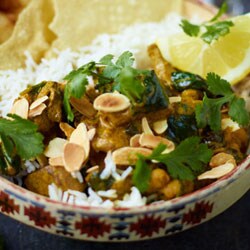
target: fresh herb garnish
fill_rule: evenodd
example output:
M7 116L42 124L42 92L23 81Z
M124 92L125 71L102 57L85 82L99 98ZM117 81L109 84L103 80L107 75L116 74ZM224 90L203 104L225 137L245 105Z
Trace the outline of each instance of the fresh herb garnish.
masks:
M100 84L104 84L108 82L113 82L112 87L113 90L116 90L123 94L127 96L133 104L143 101L142 100L145 89L142 81L144 77L151 72L147 70L141 70L133 68L132 66L134 62L133 54L127 50L119 57L115 63L113 63L113 55L107 55L100 60L100 63L106 66L102 73L102 78L99 79Z
M88 85L88 76L89 76L93 75L95 68L95 62L91 62L89 63L84 65L76 70L71 71L67 76L63 79L68 81L67 82L64 92L64 108L67 114L67 118L69 121L73 121L74 117L71 107L69 102L71 97L80 98L84 95L86 90L86 86Z
M135 107L138 103L141 108L144 104L146 108L165 108L168 104L168 98L163 88L154 72L149 70L141 70L133 67L134 59L132 53L126 50L114 63L113 61L114 55L107 55L102 58L99 63L91 62L71 72L64 78L67 82L64 92L64 107L68 121L73 121L74 115L71 108L70 101L70 97L80 98L84 95L88 84L88 77L92 76L97 80L96 87L101 92L117 91L125 95L130 99L131 102Z
M195 179L197 175L204 171L206 165L212 157L212 150L208 148L207 144L200 143L201 138L197 137L189 137L180 143L175 149L175 150L169 153L163 153L166 148L165 144L159 144L153 151L151 155L147 157L140 155L136 164L135 169L133 175L133 184L142 192L146 191L149 185L151 171L147 161L156 161L162 164L166 167L169 174L173 179L187 180L191 180Z
M191 23L187 20L183 19L180 25L185 33L190 36L197 37L199 36L203 41L209 44L211 44L213 40L218 40L220 36L224 36L230 32L230 28L234 25L232 21L224 20L226 21L218 21L221 16L225 13L227 12L227 4L224 2L221 7L213 18L207 22L205 22L200 25L196 25Z
M19 159L23 160L27 160L37 156L42 153L44 148L43 141L43 135L37 132L38 126L30 121L13 114L8 115L11 119L0 118L0 127L1 153L4 159L1 158L0 165L1 163L1 169L3 170L10 165L10 166L15 167L17 162L19 162Z
M208 91L218 98L209 98L205 92L205 94L202 103L197 105L195 111L197 123L199 128L205 128L208 124L213 131L219 131L221 128L221 109L223 105L228 105L229 109L229 115L232 119L238 123L243 126L248 126L250 119L249 114L245 107L245 100L236 96L231 88L230 84L226 80L222 79L214 73L208 73L207 78Z

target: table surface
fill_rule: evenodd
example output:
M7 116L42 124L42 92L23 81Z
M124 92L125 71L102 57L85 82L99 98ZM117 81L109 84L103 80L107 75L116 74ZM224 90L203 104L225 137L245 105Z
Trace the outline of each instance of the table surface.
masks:
M4 244L4 249L9 250L50 250L57 249L64 250L71 249L78 250L109 249L114 250L121 249L125 250L129 249L134 250L164 249L171 250L218 250L250 250L250 191L225 212L213 219L205 223L187 231L171 236L142 242L124 243L100 243L79 241L68 239L50 234L31 228L5 216L0 213L0 235L3 236ZM250 0L241 0L245 7L245 13L250 11ZM2 250L1 247L1 238L0 241L0 250Z

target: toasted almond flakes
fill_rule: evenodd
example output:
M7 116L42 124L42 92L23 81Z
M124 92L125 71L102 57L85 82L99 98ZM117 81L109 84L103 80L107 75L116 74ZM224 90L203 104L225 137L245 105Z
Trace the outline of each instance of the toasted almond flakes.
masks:
M46 95L44 96L39 98L33 102L30 106L30 110L34 109L39 106L39 105L43 103L50 98Z
M157 134L161 134L163 133L167 130L168 126L167 119L162 119L164 120L160 120L153 123L153 129Z
M64 166L63 157L60 156L60 157L49 158L49 165L54 166Z
M63 122L60 122L59 125L60 129L63 131L67 138L69 138L74 130L74 128L67 123Z
M106 93L102 94L95 99L93 104L95 109L99 111L110 112L117 112L122 111L130 107L130 102L128 98L126 96L119 93Z
M144 148L138 147L123 147L116 150L112 153L112 157L115 164L120 165L127 165L125 166L131 165L135 165L137 160L138 160L138 154L140 154L146 156L150 155L152 152L152 150Z
M79 123L77 127L72 133L69 139L69 142L72 143L77 144L84 148L86 160L88 158L90 150L90 141L87 130L86 125L83 123Z
M42 114L42 113L46 108L47 107L46 104L43 103L38 106L34 108L29 110L29 115L28 115L30 118L35 117Z
M10 112L10 113L15 114L25 119L27 119L28 118L29 104L27 100L28 99L22 98L14 102L14 103Z
M146 134L143 133L140 137L139 140L140 145L144 147L152 148L153 149L155 148L161 143L167 146L166 150L164 150L164 153L168 153L174 150L175 146L173 142L165 138L158 136L157 136Z
M134 135L134 136L130 138L130 146L133 147L140 147L141 146L139 140L139 139L141 135L142 134L138 134Z
M88 129L87 133L90 141L93 139L96 133L96 128L93 128L89 130Z
M181 96L172 96L174 97L169 97L169 102L170 104L178 102L181 102L182 99Z
M197 177L199 179L197 180L210 179L216 179L222 177L227 174L231 172L234 168L235 166L231 163L226 163L222 165L221 165L203 173Z
M148 134L154 135L153 134L153 133L149 125L148 121L146 117L143 117L142 120L142 129L143 133Z
M49 143L44 152L44 155L47 157L54 158L59 157L63 155L63 152L64 146L68 141L62 138L57 137L53 139L49 142Z
M63 161L65 169L69 172L79 171L81 168L83 163L86 158L85 152L83 147L77 144L73 143L66 143L64 147L63 157Z
M99 170L99 166L97 165L92 167L88 169L87 169L86 173L89 173Z

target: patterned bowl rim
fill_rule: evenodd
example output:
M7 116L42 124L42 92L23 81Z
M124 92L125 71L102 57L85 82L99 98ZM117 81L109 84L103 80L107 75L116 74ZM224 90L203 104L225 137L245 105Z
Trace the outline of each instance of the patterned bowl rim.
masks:
M48 207L53 210L63 210L68 211L81 212L98 215L102 215L131 214L141 214L145 212L154 211L158 211L164 209L175 209L184 205L184 204L191 203L200 199L208 196L225 188L243 175L248 171L250 171L250 155L248 155L240 164L229 173L221 178L210 184L204 187L193 192L173 199L168 201L161 201L147 205L129 208L110 208L98 207L86 206L74 205L58 201L51 200L50 198L34 193L7 180L0 176L0 185L4 191L6 191L18 199L23 199L28 200L32 203L38 206L44 206Z

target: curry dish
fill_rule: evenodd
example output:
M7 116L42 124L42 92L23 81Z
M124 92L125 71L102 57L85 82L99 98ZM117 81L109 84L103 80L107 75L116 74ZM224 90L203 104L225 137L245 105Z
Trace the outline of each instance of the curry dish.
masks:
M1 173L6 176L14 176L27 169L27 162L37 165L35 170L24 175L23 182L25 188L42 195L49 196L49 186L53 183L63 191L74 190L87 193L90 186L94 191L115 190L115 195L108 199L115 200L121 199L135 186L147 199L147 203L162 200L168 200L203 187L232 171L245 158L249 140L248 131L249 115L244 108L244 101L233 92L226 81L215 74L209 73L206 80L191 73L179 71L171 66L162 56L155 43L147 48L153 69L147 70L133 68L133 55L129 52L125 52L114 62L112 55L107 55L98 62L91 62L65 76L65 82L42 82L23 91L13 105L11 120L7 122L28 120L37 126L37 134L41 135L42 148L31 157L22 157L17 146L11 139L11 150L6 149L6 145L1 147ZM242 109L237 114L237 105ZM107 170L111 165L112 170ZM81 178L76 178L80 174Z

